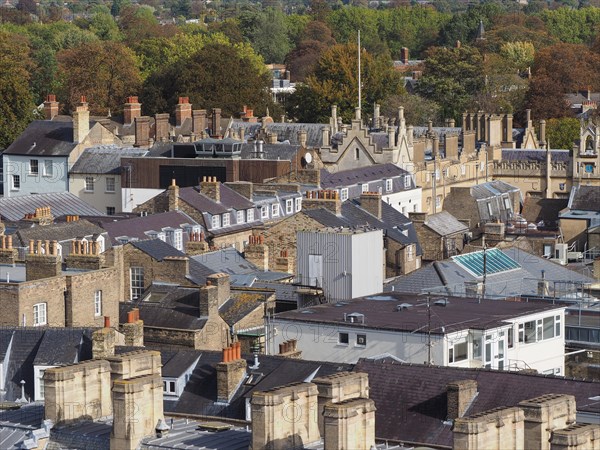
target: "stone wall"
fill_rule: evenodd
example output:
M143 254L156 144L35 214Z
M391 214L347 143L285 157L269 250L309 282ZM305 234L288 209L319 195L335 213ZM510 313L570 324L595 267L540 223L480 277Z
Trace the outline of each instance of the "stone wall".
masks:
M550 450L550 438L553 430L564 428L574 423L576 419L576 406L575 397L568 395L549 394L525 401L519 403L519 407L524 411L525 425L525 438L524 445L527 449L532 448L543 450Z
M496 450L509 449L524 450L524 414L522 409L515 407L511 408L499 408L464 418L457 418L454 422L453 433L454 441L453 450L473 450L477 449Z

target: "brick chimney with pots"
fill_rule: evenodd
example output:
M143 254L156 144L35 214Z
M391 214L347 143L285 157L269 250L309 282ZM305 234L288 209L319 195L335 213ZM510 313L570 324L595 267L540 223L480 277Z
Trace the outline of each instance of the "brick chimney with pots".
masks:
M248 243L244 250L244 258L258 267L261 271L268 271L269 255L269 247L264 242L264 235L250 235Z
M221 109L219 108L213 108L212 111L212 116L211 135L212 137L219 138L221 137L221 124L220 126L221 118Z
M29 240L29 252L26 256L26 280L28 281L58 276L62 274L62 262L60 256L58 255L57 242L53 241Z
M0 238L0 264L13 265L18 257L18 250L15 248L13 248L13 240L11 235L7 236L3 234Z
M65 259L66 264L69 269L97 270L104 266L104 256L100 252L100 244L95 241L73 240L71 244L70 254Z
M401 58L400 58L403 64L408 64L409 60L409 49L406 47L402 47L401 50Z
M206 241L204 232L190 232L189 235L187 243L186 242L185 253L189 256L194 256L202 254L210 251L210 246Z
M288 249L284 249L280 251L280 255L275 259L275 265L274 270L280 272L289 273L294 274L293 269L294 259L289 253Z
M115 346L117 343L116 331L111 326L109 316L104 316L104 327L93 332L92 337L92 355L94 359L104 358L114 356L115 352Z
M207 123L207 114L206 110L192 110L192 131L194 135L198 137L205 133L206 133Z
M378 192L363 192L360 197L360 207L379 219L381 221L382 213L382 205L381 194Z
M318 190L316 191L307 191L306 196L302 201L302 208L306 210L322 208L326 209L338 216L341 215L341 202L338 191L332 190Z
M220 183L216 177L212 177L203 177L202 181L200 185L200 192L208 197L214 201L220 204Z
M129 96L126 100L123 111L123 117L124 125L129 125L133 124L133 123L136 118L141 116L141 103L139 103L137 96Z
M73 114L73 142L77 144L81 143L89 133L89 119L90 115L87 102L85 96L81 96L80 102L76 104L75 110Z
M178 103L175 108L176 126L180 128L186 119L192 119L192 106L189 102L189 97L179 97Z
M59 109L59 104L56 100L56 96L53 94L49 94L46 98L44 105L44 114L45 120L51 120L58 115Z
M127 322L120 325L121 331L124 336L126 346L134 346L139 347L144 346L144 322L140 319L139 310L138 308L133 308L127 315Z
M229 403L231 399L237 391L246 377L246 369L247 363L241 356L241 345L239 341L235 341L230 347L223 349L223 355L222 362L216 365L217 377L217 403Z

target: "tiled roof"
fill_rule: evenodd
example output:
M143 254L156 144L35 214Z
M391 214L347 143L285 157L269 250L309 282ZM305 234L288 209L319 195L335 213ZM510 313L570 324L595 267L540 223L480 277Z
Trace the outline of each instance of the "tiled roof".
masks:
M441 236L446 236L457 233L468 231L468 227L446 211L443 211L426 217L425 225Z
M92 337L92 329L74 329L70 328L60 329L55 329L49 328L44 334L34 360L34 365L42 365L69 364L74 363L78 360L82 360L91 359L92 355L91 351L92 345L91 335Z
M16 197L10 197L0 198L0 215L4 220L13 221L19 221L27 214L34 213L36 208L50 206L52 214L56 217L67 215L92 216L105 216L100 212L70 192L61 192L59 193L50 193L38 194Z
M325 189L340 187L382 179L408 175L407 171L393 164L380 164L352 169L331 173L324 169L321 170L321 187Z
M81 219L76 221L59 223L45 226L37 226L19 229L15 234L19 245L26 246L30 240L51 240L62 241L71 240L76 238L94 235L100 235L106 232L102 228L84 219Z
M548 393L574 395L577 403L577 411L586 411L600 413L600 402L589 400L600 392L600 383L559 377L491 370L430 366L398 363L388 360L372 360L360 359L353 371L367 373L369 377L369 397L374 400L377 409L375 434L378 438L452 447L453 441L451 423L447 421L447 405L446 386L452 382L471 379L477 381L478 393L467 411L467 415L475 414L499 407L514 407L520 402Z
M172 352L166 351L161 351L162 373L162 377L171 377L178 378L194 364L199 358L201 354L200 352L192 351L170 351Z
M502 161L528 161L545 162L546 158L546 150L532 149L502 149ZM568 162L570 159L569 150L551 150L551 158L552 162Z
M56 121L38 120L31 123L3 153L6 154L40 156L68 156L77 144L73 143L73 125L71 121Z
M197 222L181 211L169 211L169 212L153 214L147 216L131 218L131 219L110 221L110 219L101 222L100 226L107 231L114 243L117 243L116 238L122 236L127 236L131 238L146 239L149 237L144 233L151 230L160 231L165 227L179 228L184 224L197 225ZM184 234L184 244L187 238Z
M206 317L200 317L198 307L187 303L194 299L198 302L198 288L194 289L182 289L180 293L184 295L178 300L176 308L169 302L156 304L151 302L138 302L135 306L139 309L140 319L144 321L145 326L156 328L168 328L194 331L203 329L207 321ZM127 321L127 314L134 305L120 302L120 322L123 323Z
M573 187L572 193L569 202L569 208L572 210L595 211L600 211L600 186L593 186L579 185Z
M89 148L84 151L70 170L71 173L90 174L113 174L117 175L121 173L121 157L140 157L146 154L148 151L136 148L122 148L114 145L108 146L101 146Z
M253 311L264 306L265 295L260 293L232 292L232 297L219 308L219 315L226 321L229 326L232 326L244 318Z
M222 214L226 212L231 208L238 210L254 208L253 203L243 196L220 182L220 202L216 202L199 192L199 188L194 186L180 189L180 199L184 201L199 211L206 212L213 214Z
M175 257L185 257L185 254L167 243L159 239L148 239L150 240L136 241L131 241L126 245L131 245L150 256L158 261L162 261L166 257L174 256Z
M503 194L503 193L514 192L519 192L518 188L502 181L498 180L492 181L471 186L471 195L476 199L485 199Z

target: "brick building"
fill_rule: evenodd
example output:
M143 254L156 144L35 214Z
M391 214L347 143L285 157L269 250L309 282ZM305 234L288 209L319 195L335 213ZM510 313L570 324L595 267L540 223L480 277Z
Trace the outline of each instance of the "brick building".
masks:
M426 213L410 213L409 216L413 223L417 233L423 252L423 260L430 261L442 260L461 252L468 237L469 227L446 211L442 211L436 214L427 215Z

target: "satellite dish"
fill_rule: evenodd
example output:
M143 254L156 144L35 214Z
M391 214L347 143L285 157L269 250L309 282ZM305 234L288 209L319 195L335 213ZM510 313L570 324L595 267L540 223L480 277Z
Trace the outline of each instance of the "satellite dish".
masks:
M304 158L307 164L310 164L312 161L312 157L311 153L307 152L304 156Z

